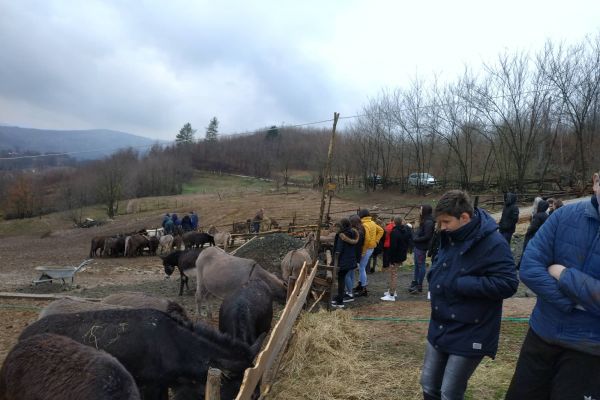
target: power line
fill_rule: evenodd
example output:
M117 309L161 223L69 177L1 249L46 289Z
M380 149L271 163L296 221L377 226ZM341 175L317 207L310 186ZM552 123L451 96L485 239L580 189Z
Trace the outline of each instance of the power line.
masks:
M152 147L158 143L135 146L130 146L114 148L103 148L91 150L86 150L67 152L11 157L0 157L0 161L41 158L46 157L67 156L105 151L113 152L122 149L128 148L139 149ZM422 109L427 109L457 104L468 104L467 100L462 102L458 102L436 103L413 107L408 107L393 112L401 112L416 111ZM556 90L556 88L548 87L534 90L495 96L490 96L489 99L497 99L514 96L519 96ZM291 128L315 125L326 123L335 121L332 117L331 119L327 119L291 125L286 125L280 127L282 128ZM366 117L373 114L378 115L382 114L386 115L390 113L385 111L376 111L378 112L358 114L347 116L341 116L337 119L354 119ZM261 128L250 131L225 133L220 135L230 136L231 135L246 135L263 132L270 128ZM168 145L176 143L175 141L168 141L162 145Z

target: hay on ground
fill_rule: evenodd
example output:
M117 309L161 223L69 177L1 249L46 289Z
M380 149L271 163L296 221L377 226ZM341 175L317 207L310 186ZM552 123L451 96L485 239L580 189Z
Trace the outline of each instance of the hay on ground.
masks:
M331 313L321 312L303 315L299 321L282 362L280 370L268 398L292 400L303 399L331 400L336 399L344 400L418 398L421 394L418 379L422 357L405 359L400 358L395 350L386 348L388 344L371 340L367 324L352 320L352 313L347 310L340 310ZM389 334L396 335L402 334L397 331Z

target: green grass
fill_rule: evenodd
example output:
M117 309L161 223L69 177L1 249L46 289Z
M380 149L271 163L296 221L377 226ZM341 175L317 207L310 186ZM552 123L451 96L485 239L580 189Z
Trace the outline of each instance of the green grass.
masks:
M224 174L215 174L203 171L197 171L191 181L183 185L182 194L213 193L224 191L263 191L275 188L275 183L257 178L236 176Z

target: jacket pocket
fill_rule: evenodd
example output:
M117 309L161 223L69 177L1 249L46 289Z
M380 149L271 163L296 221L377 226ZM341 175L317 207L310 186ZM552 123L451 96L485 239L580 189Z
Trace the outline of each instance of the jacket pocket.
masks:
M487 301L480 301L479 299L474 301L456 302L449 305L449 319L466 324L477 324L483 321L489 314L494 312L493 308Z

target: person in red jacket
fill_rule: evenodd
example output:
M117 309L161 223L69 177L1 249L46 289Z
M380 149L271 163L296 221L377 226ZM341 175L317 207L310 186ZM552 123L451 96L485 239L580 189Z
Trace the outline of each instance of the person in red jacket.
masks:
M385 240L384 238L383 253L383 268L389 267L390 263L390 242L391 232L395 225L394 221L394 217L391 217L389 223L385 226L384 230L384 234Z

